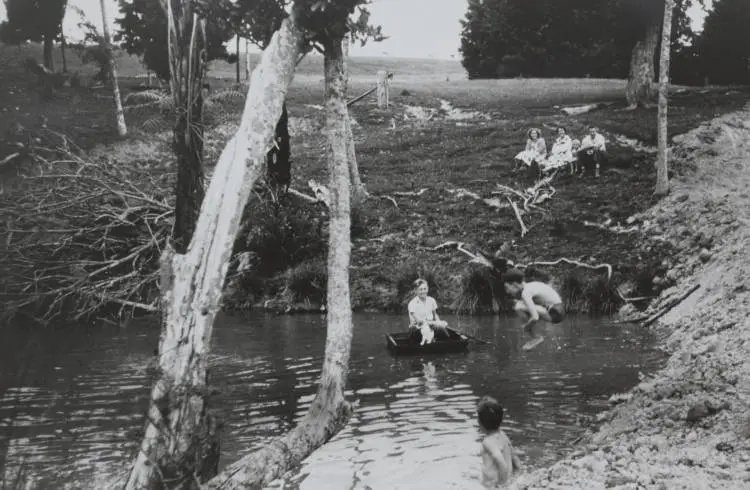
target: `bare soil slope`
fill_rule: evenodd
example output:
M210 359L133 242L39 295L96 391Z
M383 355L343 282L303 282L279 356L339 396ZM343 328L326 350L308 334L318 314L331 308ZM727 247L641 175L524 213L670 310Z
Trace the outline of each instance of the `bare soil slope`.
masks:
M663 317L656 328L664 335L663 346L672 355L663 370L643 380L631 393L611 399L618 405L601 417L602 426L578 443L571 455L553 466L520 476L511 487L517 489L547 488L556 489L643 488L658 489L750 489L750 334L748 316L750 309L750 263L748 259L750 200L750 107L719 118L675 139L675 165L681 176L674 180L671 196L639 216L653 241L667 241L678 250L677 260L668 273L677 285L666 290L652 307L654 311L697 283L701 288Z

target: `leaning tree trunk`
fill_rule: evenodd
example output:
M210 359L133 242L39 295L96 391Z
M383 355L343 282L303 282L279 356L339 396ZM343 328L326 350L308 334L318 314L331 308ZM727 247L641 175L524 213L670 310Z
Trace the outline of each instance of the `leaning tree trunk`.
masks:
M350 178L347 160L346 135L346 92L341 45L339 40L328 43L325 49L326 106L327 117L326 128L329 143L328 160L330 199L329 209L330 215L328 258L327 313L327 331L325 353L318 392L303 420L291 432L229 466L218 476L209 482L206 488L216 490L259 489L263 488L336 434L349 420L352 409L344 397L352 335L352 319L349 284L349 267L351 250L350 229Z
M352 208L356 209L366 200L367 194L366 190L361 180L359 171L353 134L351 126L351 119L349 116L347 107L346 122L346 135L347 157L350 173ZM345 36L342 42L342 53L344 77L344 82L348 88L349 75L347 62L349 54L349 36Z
M639 106L646 106L650 104L654 97L653 86L655 75L655 55L659 37L660 27L659 22L654 22L646 31L643 39L637 41L631 53L630 70L628 81L626 88L626 96L629 108L633 109Z
M100 0L100 4L103 24L103 33L105 48L107 55L110 73L109 73L112 83L113 97L115 104L115 115L117 130L117 134L121 137L126 136L127 132L120 92L115 60L111 45L111 41L107 19L104 0Z
M211 429L206 427L207 363L214 319L219 310L229 262L244 210L254 184L261 175L264 159L269 147L288 87L291 82L303 39L302 31L288 18L272 39L251 79L239 128L221 153L203 203L193 238L185 254L176 254L166 251L162 259L162 305L164 319L159 348L159 376L153 387L144 438L130 474L126 489L133 490L163 488L162 478L179 478L184 488L194 485L193 475L202 453L201 442ZM168 488L177 488L174 482Z
M668 194L669 190L668 163L668 98L672 20L674 5L674 0L665 0L665 8L662 32L659 81L658 100L658 151L656 165L656 177L655 196L664 196Z
M43 37L43 63L45 67L51 71L54 71L53 49L55 36L51 34L45 34Z
M192 237L204 195L203 147L204 135L203 110L203 82L206 70L203 53L206 45L205 21L199 18L194 14L191 0L164 0L161 5L165 7L168 23L168 48L170 68L170 87L176 110L173 132L173 147L177 160L177 171L175 212L174 225L172 232L175 250L179 253L185 253Z

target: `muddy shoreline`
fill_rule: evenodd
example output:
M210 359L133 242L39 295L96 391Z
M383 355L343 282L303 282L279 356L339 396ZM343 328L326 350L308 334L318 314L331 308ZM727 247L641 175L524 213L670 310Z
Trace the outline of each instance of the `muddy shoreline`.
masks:
M673 150L678 177L673 180L670 196L640 215L651 222L650 241L670 242L679 253L669 272L676 284L664 290L648 311L655 311L696 284L700 289L665 315L654 327L662 339L662 347L670 356L663 369L642 379L641 383L628 393L611 397L612 407L562 461L554 465L518 476L510 488L519 489L615 488L620 489L750 489L750 330L750 295L748 249L750 234L747 226L750 213L750 108L723 116L675 139Z

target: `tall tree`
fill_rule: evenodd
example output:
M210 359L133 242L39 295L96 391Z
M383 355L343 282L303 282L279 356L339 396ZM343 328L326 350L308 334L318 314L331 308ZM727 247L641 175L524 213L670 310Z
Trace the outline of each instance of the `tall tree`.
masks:
M153 387L144 438L127 483L127 490L162 488L169 479L171 488L198 488L217 463L203 450L207 442L215 451L207 409L206 369L214 318L219 309L229 261L245 206L253 186L261 174L262 162L269 147L296 64L306 42L341 38L340 28L360 0L299 0L263 53L260 64L252 74L242 118L237 132L222 152L209 186L191 243L183 255L168 248L162 256L162 285L163 325L159 348L159 376ZM327 85L327 122L330 150L331 189L327 335L325 356L319 391L302 423L282 439L243 459L209 482L207 488L260 488L334 435L348 419L351 409L344 396L352 332L348 269L351 245L349 234L349 174L344 137L346 111L341 63L326 61Z
M655 96L653 88L655 80L655 62L663 11L663 6L661 2L652 0L619 0L618 16L622 20L619 24L621 31L626 33L624 42L629 43L631 47L628 80L625 93L629 109L652 104Z
M177 253L184 253L191 240L204 195L203 144L204 140L203 101L203 81L207 70L204 55L206 48L206 32L205 21L199 18L193 7L193 0L161 0L167 17L168 47L170 75L170 90L174 103L176 120L173 130L172 146L177 158L177 170L175 215L172 236Z
M5 0L7 19L1 28L3 41L15 44L19 44L26 41L43 42L43 65L50 70L54 70L53 52L54 42L61 33L62 23L66 10L67 0Z
M668 103L669 75L672 29L672 22L674 7L674 0L665 0L661 44L658 104L658 152L656 166L657 173L655 191L655 196L664 196L668 194L669 190L668 165Z
M115 105L115 117L118 135L122 137L126 136L127 130L121 98L120 94L115 57L112 49L108 23L106 13L105 0L100 0L100 4L103 26L103 38L104 46L109 62L109 77L111 80L113 93L113 97Z
M746 0L714 0L713 8L706 17L703 31L697 43L701 67L712 84L750 84L750 15L750 3Z
M170 66L167 35L167 17L161 3L164 0L119 0L119 16L115 20L119 27L114 39L130 54L142 57L143 64L161 79L167 81L170 77ZM192 0L191 7L194 12L198 12L206 20L205 35L206 40L204 60L225 59L227 55L224 43L230 40L233 33L228 23L219 15L213 14L217 4L212 0Z
M275 122L279 118L283 101L304 39L302 32L292 21L287 21L263 53L259 67L253 73L239 128L222 152L212 177L191 243L184 255L167 249L162 258L162 298L163 324L159 347L159 376L152 390L145 435L127 483L126 490L137 490L162 488L162 478L176 481L169 488L195 488L194 473L202 480L211 473L213 464L201 448L207 438L211 438L206 399L207 386L206 371L214 319L219 309L229 261L244 209L253 186L261 174L262 163L273 136Z

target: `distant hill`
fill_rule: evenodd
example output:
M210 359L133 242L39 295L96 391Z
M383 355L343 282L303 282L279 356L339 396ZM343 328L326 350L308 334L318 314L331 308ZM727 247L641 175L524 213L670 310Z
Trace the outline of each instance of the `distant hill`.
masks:
M441 79L448 77L455 79L465 78L466 74L459 61L450 60L384 57L351 57L348 65L351 77L356 78L374 77L378 70L386 70L392 72L399 78L418 77L424 79L434 78ZM42 62L42 48L40 44L29 43L19 48L0 44L0 62L7 62L9 57L13 59L32 57ZM134 77L140 75L145 75L146 71L138 58L122 52L117 59L118 73L120 77ZM297 68L297 76L306 77L323 77L323 57L316 52L307 56ZM231 79L235 77L236 65L216 60L210 64L209 77ZM68 70L73 71L78 70L87 73L95 71L93 66L82 66L80 58L69 48L67 54ZM54 51L55 68L59 70L62 66L62 56L58 46ZM261 53L251 53L252 66L256 66L261 58ZM241 67L241 72L244 77L244 58Z

